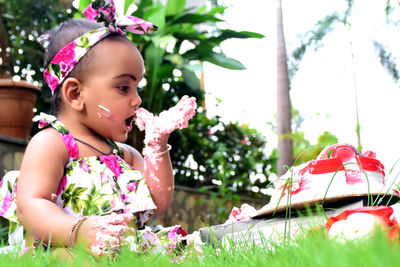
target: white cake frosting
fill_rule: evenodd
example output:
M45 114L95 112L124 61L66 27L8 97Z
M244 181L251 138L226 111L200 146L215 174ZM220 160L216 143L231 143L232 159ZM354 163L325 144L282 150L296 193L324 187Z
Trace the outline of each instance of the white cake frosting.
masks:
M327 147L321 152L317 159L293 167L282 176L274 182L274 192L271 197L270 202L256 213L258 215L272 213L275 209L278 210L286 209L289 203L292 207L303 206L307 203L321 202L338 198L342 198L355 196L378 195L392 194L393 190L385 182L385 176L384 167L376 157L375 153L371 151L367 151L361 155L350 145L342 144L336 144Z

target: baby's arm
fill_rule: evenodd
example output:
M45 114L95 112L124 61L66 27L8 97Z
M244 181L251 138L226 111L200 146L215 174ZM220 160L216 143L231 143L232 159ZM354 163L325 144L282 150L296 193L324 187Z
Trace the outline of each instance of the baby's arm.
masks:
M144 165L138 167L143 168L144 176L151 192L154 201L157 207L156 213L161 214L165 212L169 206L172 199L174 184L173 172L167 144L169 134L176 129L180 129L185 128L188 124L188 120L192 118L195 114L196 102L194 97L184 96L175 106L166 111L161 112L159 116L155 116L141 107L136 113L137 118L136 123L140 130L145 130L145 138L144 140L145 146L143 150L144 160Z
M157 170L151 167L149 163L145 164L145 161L142 156L138 151L131 147L125 144L122 144L122 148L129 153L124 153L124 159L136 169L142 172L150 191L154 202L157 207L155 214L160 215L164 213L168 208L172 200L174 183L174 179L171 161L168 153L163 153L163 160ZM150 171L157 177L161 177L158 179L150 178L149 171ZM165 148L160 149L167 149L166 143L167 139L164 143ZM145 165L149 166L145 172Z
M39 239L47 242L50 236L52 244L63 245L67 245L69 238L69 228L73 224L75 219L65 213L51 201L51 194L57 193L58 187L63 175L64 167L68 161L68 153L64 144L58 133L51 129L46 129L35 135L27 146L21 166L20 177L18 178L17 191L17 212L18 218L28 233Z

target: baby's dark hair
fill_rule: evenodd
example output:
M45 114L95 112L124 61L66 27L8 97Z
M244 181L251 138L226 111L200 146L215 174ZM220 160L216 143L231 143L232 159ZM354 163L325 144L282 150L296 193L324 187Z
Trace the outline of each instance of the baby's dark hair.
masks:
M49 41L44 54L44 68L47 68L51 61L60 50L69 43L86 33L95 29L103 27L103 25L83 18L81 19L71 19L61 24L57 27L47 32L50 36ZM90 53L92 49L90 49L80 60L75 66L73 70L69 73L68 77L73 77L78 79L83 82L84 80L89 68L85 67L90 63ZM52 112L55 116L59 113L61 105L61 97L59 88L63 85L61 83L58 88L55 90L54 95L51 101L52 108ZM105 38L121 39L128 40L125 36L115 34L111 34Z
M85 33L98 28L102 28L101 24L85 19L71 19L61 24L55 28L47 32L50 36L49 42L45 50L44 57L44 68L47 68L51 61L60 50L66 45ZM84 78L84 74L82 66L86 65L88 60L87 53L74 68L69 75L69 77L74 77L80 80ZM52 106L52 113L56 115L59 113L61 103L61 99L59 89L60 85L55 91L51 102Z

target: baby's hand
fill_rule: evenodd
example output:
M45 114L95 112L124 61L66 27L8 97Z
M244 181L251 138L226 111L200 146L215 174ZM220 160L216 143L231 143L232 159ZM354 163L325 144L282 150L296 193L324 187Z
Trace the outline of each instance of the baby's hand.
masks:
M114 257L118 252L123 241L124 237L127 233L134 234L135 230L127 225L133 220L133 214L121 214L111 213L113 214L102 216L94 216L90 217L82 224L78 230L78 242L84 242L90 246L91 253L96 256L109 256Z
M160 134L168 134L177 129L182 129L188 126L188 120L192 118L195 114L196 104L196 100L193 96L189 98L186 94L181 99L176 105L168 110L160 112L159 116L155 116L142 108L139 108L137 112L137 123L140 130L147 130L147 128L152 127L157 130Z
M155 116L143 108L139 108L136 113L136 124L141 131L145 130L145 140L144 138L145 147L143 150L143 155L148 158L149 158L153 166L158 166L157 157L154 156L160 152L160 146L165 145L166 142L170 133L176 129L182 129L188 126L188 120L192 118L195 114L196 104L196 99L193 97L189 97L185 95L181 99L175 106L166 111L161 112L159 116Z

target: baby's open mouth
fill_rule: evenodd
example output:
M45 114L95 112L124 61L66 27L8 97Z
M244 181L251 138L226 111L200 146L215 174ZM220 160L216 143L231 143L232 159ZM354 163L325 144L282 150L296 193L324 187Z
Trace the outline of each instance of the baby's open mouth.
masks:
M131 126L133 121L134 121L135 117L136 116L132 116L128 118L125 120L125 125L127 126Z

